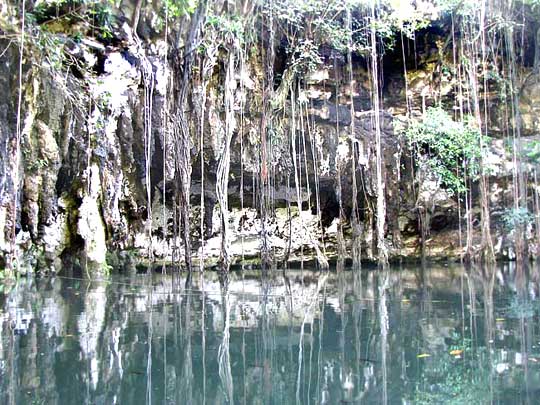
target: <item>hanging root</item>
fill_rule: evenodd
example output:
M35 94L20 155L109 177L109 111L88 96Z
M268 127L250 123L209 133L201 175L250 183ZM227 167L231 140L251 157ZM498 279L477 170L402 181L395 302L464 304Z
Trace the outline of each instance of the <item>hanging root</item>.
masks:
M376 32L375 24L371 24L371 73L372 95L372 103L374 111L374 122L376 138L376 169L377 191L377 213L376 217L377 239L377 245L379 265L384 268L388 263L388 254L385 239L385 224L386 212L385 189L385 183L383 171L383 162L381 138L380 109L380 100L379 71ZM375 22L375 0L371 0L371 19Z
M191 140L186 116L187 100L192 73L192 68L195 56L195 48L198 43L202 26L206 18L207 0L201 0L198 5L196 10L192 17L186 43L186 50L183 59L177 69L184 72L178 91L176 116L178 124L175 128L176 162L176 177L179 184L178 195L180 223L183 233L184 255L185 263L188 271L192 271L191 248L190 221L189 215L190 207L191 165Z
M317 258L318 265L321 270L328 270L329 268L329 262L327 258L320 249L317 241L313 242L312 242L311 246L315 249Z
M220 270L223 272L228 272L230 264L228 217L228 185L230 170L231 148L232 135L235 127L234 116L234 99L233 88L234 72L235 54L234 50L229 50L228 58L226 70L224 102L225 108L225 138L217 170L216 192L219 204L221 221L221 240L220 263Z
M151 261L153 258L152 221L152 197L151 174L152 152L153 145L152 128L153 102L154 85L155 85L153 66L146 56L141 44L137 37L135 37L137 43L138 55L141 61L141 66L144 89L144 103L143 107L144 127L145 172L146 203L147 219L145 226L148 242L148 256Z

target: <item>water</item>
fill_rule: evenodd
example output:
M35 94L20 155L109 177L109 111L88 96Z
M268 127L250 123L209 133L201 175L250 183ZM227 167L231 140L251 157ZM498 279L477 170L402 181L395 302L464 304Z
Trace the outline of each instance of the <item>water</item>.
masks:
M372 270L321 273L293 270L276 272L265 278L254 272L233 272L225 285L212 273L187 279L185 275L147 275L113 276L103 282L59 277L50 279L24 280L4 286L0 298L0 403L7 404L335 404L345 403L384 404L538 403L540 391L540 355L539 290L540 268L516 270L511 264L491 269L464 269L458 266L394 269L384 273Z

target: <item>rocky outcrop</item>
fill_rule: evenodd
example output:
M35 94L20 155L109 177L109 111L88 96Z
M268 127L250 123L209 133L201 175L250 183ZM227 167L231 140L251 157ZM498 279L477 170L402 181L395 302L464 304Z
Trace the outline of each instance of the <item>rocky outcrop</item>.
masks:
M64 26L53 32L35 31L44 41L54 39L54 50L30 44L24 51L22 83L21 142L16 146L17 98L19 53L11 41L0 40L3 51L0 57L0 229L0 249L5 256L14 249L23 254L28 270L60 270L62 258L71 257L80 262L106 263L106 253L132 249L142 255L169 261L183 256L178 219L178 125L173 114L177 95L172 84L180 75L171 59L178 57L163 40L163 30L149 17L155 10L147 7L135 36L124 15L118 14L110 39L67 34ZM230 210L229 227L231 250L235 260L258 259L263 235L277 261L344 255L338 248L341 228L345 235L345 254L350 255L353 243L358 242L364 258L375 259L374 229L377 187L375 181L374 121L366 59L355 60L351 87L344 58L326 57L321 66L304 77L293 104L288 93L278 88L281 103L273 104L273 126L262 145L261 136L264 72L260 50L255 49L235 67L230 83L234 116L228 196ZM423 237L424 253L435 258L458 257L463 251L459 228L461 212L453 196L442 189L437 178L417 171L400 134L409 114L419 116L427 107L452 96L454 84L440 64L446 51L437 35L433 47L426 46L415 68L408 69L407 95L402 75L391 69L385 74L381 121L387 208L386 241L392 258L420 257ZM192 256L213 263L219 255L220 219L216 205L217 170L225 134L223 55L219 54L204 94L200 75L194 75L187 113L191 142L191 214ZM503 184L511 174L512 166L501 139L494 139L487 162L492 174L490 182L496 239L502 240L501 212L510 192ZM524 136L539 136L540 127L537 121L539 76L531 72L520 88L520 109ZM264 191L271 213L264 223L261 214L261 175L271 178ZM498 254L508 254L509 242L499 243ZM351 222L355 200L359 224ZM422 234L421 219L427 222L428 234ZM496 112L490 126L500 128ZM201 219L201 201L206 214ZM52 51L62 54L60 62ZM275 67L288 64L278 60Z

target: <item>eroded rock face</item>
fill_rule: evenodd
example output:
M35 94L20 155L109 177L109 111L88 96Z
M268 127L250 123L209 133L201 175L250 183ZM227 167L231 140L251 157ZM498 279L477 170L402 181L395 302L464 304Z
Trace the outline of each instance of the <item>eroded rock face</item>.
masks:
M14 153L13 142L16 125L13 113L14 107L12 103L14 99L13 87L15 84L11 72L14 67L13 63L17 55L11 47L6 46L10 43L5 40L0 40L0 45L3 49L7 48L0 64L0 158L0 225L2 225L0 236L0 250L5 253L9 250L11 232L7 230L13 229L13 219L17 216L12 213L13 208L14 186L13 182L14 158Z
M24 159L23 163L25 171L23 184L24 202L22 209L26 217L28 227L33 238L38 238L38 226L50 224L54 219L57 208L56 184L58 171L60 166L60 158L59 149L52 131L42 120L36 120L33 124L33 128L26 139L27 144L23 150Z
M90 261L100 264L105 263L107 250L104 225L101 216L99 203L101 187L98 167L94 164L87 170L88 182L88 190L83 197L82 203L78 209L79 213L78 228L78 232L84 241L84 252Z
M174 119L175 95L170 84L180 76L165 57L166 47L151 18L144 18L137 41L127 23L120 24L115 33L118 44L106 46L88 37L77 43L65 38L65 50L80 63L77 75L56 70L33 48L25 59L20 160L16 159L16 123L17 77L13 74L20 58L12 46L0 58L0 230L0 250L5 253L11 250L11 228L17 231L20 249L41 252L46 268L60 268L59 256L84 254L85 259L103 265L107 251L133 249L165 259L182 256L175 193L180 184L176 173L178 124ZM263 235L278 260L321 251L336 258L339 230L343 224L347 253L356 242L364 257L376 258L374 235L376 196L375 133L368 72L361 64L354 67L352 84L345 82L345 60L331 60L305 78L292 116L291 100L284 96L271 113L274 125L261 140L261 122L264 74L260 56L256 52L234 69L231 79L233 122L229 192L231 250L235 258L259 256ZM438 67L433 55L440 53L438 44L416 69L409 72L408 95L403 81L390 74L386 79L380 116L387 216L387 241L391 257L416 256L420 255L421 216L430 223L427 254L436 257L456 257L462 252L458 232L458 211L455 198L442 191L436 178L415 171L396 127L409 113L418 115L436 101L451 95L453 85ZM221 227L217 210L216 179L225 130L222 61L215 66L204 95L200 78L195 76L187 114L191 140L191 233L193 240L193 256L214 260L219 256ZM510 198L503 182L512 176L513 164L506 158L504 141L495 139L485 162L491 172L490 195L498 241L504 231L499 227L501 206ZM521 87L520 106L524 134L531 139L540 135L540 78L532 73ZM259 202L266 196L273 209L263 225ZM271 179L262 196L260 177L264 175ZM508 252L506 241L496 245L499 253ZM350 222L356 200L358 223ZM406 97L412 107L410 113L404 106ZM494 116L492 127L501 127ZM31 57L44 63L29 63Z
M540 74L536 74L532 73L526 80L522 87L520 97L520 103L519 107L521 115L522 126L525 135L536 135L540 134Z

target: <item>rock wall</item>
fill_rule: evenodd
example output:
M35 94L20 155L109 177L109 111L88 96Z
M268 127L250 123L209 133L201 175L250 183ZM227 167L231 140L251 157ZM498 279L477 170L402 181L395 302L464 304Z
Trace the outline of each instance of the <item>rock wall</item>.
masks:
M163 34L150 17L157 11L147 6L135 35L127 21L127 8L118 14L110 39L73 37L62 32L27 31L45 41L55 39L53 48L30 43L24 50L20 150L16 143L19 51L12 40L0 39L0 108L0 226L0 249L4 255L15 251L21 271L61 270L63 264L94 265L106 271L107 253L130 250L152 259L177 260L184 255L179 234L176 165L178 153L174 84L181 75L173 59L178 56L165 43ZM255 48L235 64L231 83L234 114L229 192L231 251L235 261L258 259L264 234L277 261L351 255L353 242L358 241L364 259L375 259L374 225L377 188L375 182L374 129L367 61L361 58L353 62L352 104L345 58L330 51L319 68L303 78L293 104L287 97L273 112L275 127L262 146L260 138L264 88L263 50ZM442 36L425 31L427 46L416 55L415 68L409 68L406 98L403 76L396 68L385 70L381 117L387 209L387 240L391 258L418 258L422 252L419 207L427 211L430 231L424 253L433 258L456 258L464 251L460 240L457 202L430 177L416 173L398 129L409 113L404 105L410 101L414 115L452 94L452 86L441 67L443 50L437 48ZM211 264L219 257L221 232L216 193L217 168L227 124L224 108L225 53L220 49L203 98L204 83L194 74L187 112L191 141L192 178L191 213L192 256ZM510 197L505 184L513 169L500 139L493 139L491 191L493 213L500 213ZM523 135L538 136L539 126L534 114L540 107L537 88L540 78L533 70L520 87ZM260 209L261 175L272 178L265 192L273 213L264 222ZM493 222L499 256L510 255L499 215ZM276 76L281 74L284 85L287 60L277 44ZM358 202L359 224L350 223L354 199ZM339 251L339 227L345 233L345 252ZM300 173L296 188L293 150ZM54 54L58 49L63 55L59 66ZM201 234L201 199L205 210ZM499 124L495 116L490 124L496 130ZM19 32L14 24L5 31ZM276 99L282 89L277 82Z

